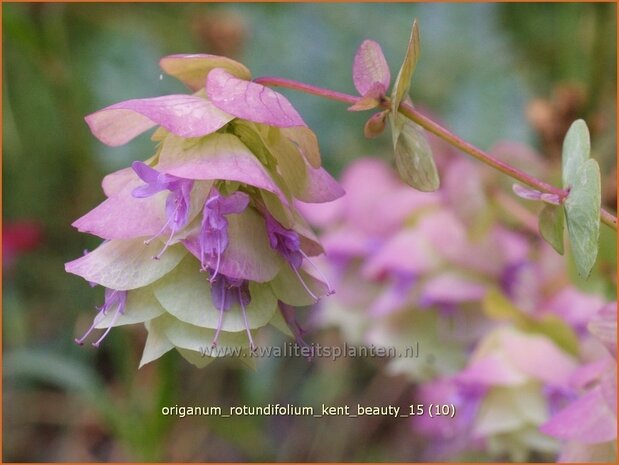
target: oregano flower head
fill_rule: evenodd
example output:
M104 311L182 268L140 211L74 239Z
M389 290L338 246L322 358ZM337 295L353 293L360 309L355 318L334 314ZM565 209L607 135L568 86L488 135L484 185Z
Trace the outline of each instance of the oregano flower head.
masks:
M113 105L85 117L96 138L110 146L122 145L148 129L158 127L151 138L158 144L153 157L106 176L102 183L107 200L72 224L80 231L100 236L105 242L90 253L66 264L66 270L105 288L106 299L90 329L76 342L83 343L96 327L106 331L94 345L98 345L114 326L144 322L149 334L141 363L146 364L174 348L195 365L202 366L225 353L217 349L235 347L253 350L255 329L271 324L297 338L300 333L293 306L306 305L331 292L330 287L319 277L309 257L321 254L324 250L296 207L296 202L319 203L331 201L344 194L338 183L320 166L320 153L315 136L285 97L250 80L250 72L241 64L226 58L209 55L171 55L160 60L164 71L185 83L194 94L130 100Z

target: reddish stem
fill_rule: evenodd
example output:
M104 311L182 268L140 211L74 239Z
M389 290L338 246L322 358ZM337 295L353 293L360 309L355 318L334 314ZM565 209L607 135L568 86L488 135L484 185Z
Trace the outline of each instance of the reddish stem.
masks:
M481 150L452 133L448 130L420 113L407 103L400 103L399 112L422 127L464 152L484 163L529 186L542 192L558 195L562 199L567 198L568 192L538 179L504 162ZM267 86L287 88L352 105L358 102L361 97L351 95L279 77L262 77L254 80L254 82ZM601 221L616 231L617 227L617 218L609 212L601 209ZM380 107L390 109L390 104L387 100Z
M406 103L401 103L399 111L413 121L452 145L482 162L531 187L540 191L557 195L562 199L568 196L568 192L544 182L504 162L481 150L460 138L435 122L414 109L412 106Z
M272 87L282 87L318 96L332 100L343 102L351 105L357 103L360 97L355 96L335 91L288 79L277 77L260 77L262 78L257 78L253 81L259 84Z

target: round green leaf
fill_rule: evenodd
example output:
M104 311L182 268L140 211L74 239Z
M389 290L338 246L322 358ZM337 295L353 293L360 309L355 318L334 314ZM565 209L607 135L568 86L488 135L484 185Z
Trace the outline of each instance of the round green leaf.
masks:
M559 254L564 255L564 227L565 227L563 206L545 205L541 211L539 217L539 230L542 238L552 246Z
M426 139L422 128L399 113L394 113L389 116L391 124L395 156L396 167L402 180L411 186L421 191L428 192L436 191L440 184L438 172L433 157L431 149Z
M574 122L570 127L563 142L562 159L562 177L563 187L567 189L573 186L578 177L578 171L583 163L584 163L590 158L590 137L588 128L584 120L580 119Z
M392 112L396 115L400 104L404 98L408 95L413 74L419 57L420 49L420 38L418 25L416 20L414 20L412 27L405 57L402 65L399 71L392 90L392 100L391 104Z
M598 163L592 159L588 159L576 172L570 192L564 204L570 241L578 272L582 277L588 277L597 258L599 237L601 198L601 181Z

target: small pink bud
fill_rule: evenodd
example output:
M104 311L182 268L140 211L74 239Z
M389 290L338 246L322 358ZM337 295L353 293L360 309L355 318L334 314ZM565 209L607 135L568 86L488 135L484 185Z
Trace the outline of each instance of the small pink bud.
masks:
M386 123L386 117L389 111L388 109L384 111L380 112L373 115L368 119L364 126L364 133L365 137L371 139L376 137L382 133L385 127Z

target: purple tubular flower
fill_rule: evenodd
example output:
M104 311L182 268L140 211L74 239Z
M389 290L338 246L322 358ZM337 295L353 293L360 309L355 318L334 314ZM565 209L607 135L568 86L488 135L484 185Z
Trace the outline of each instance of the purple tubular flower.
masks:
M267 232L271 247L279 252L292 267L297 269L302 265L303 257L301 250L300 239L299 234L295 231L287 229L282 226L271 216L267 214L266 219Z
M145 241L147 245L155 238L161 235L166 228L170 227L171 233L162 250L154 258L158 260L168 247L175 233L184 227L187 223L189 218L190 204L190 196L193 185L193 180L184 179L171 175L160 172L140 161L137 161L132 164L133 171L147 184L136 188L132 192L133 197L138 198L143 198L151 196L165 190L171 191L166 200L166 213L167 221L159 232L149 240Z
M95 327L107 314L108 310L113 310L114 314L109 326L101 337L91 345L98 347L108 334L120 315L124 314L127 297L127 291L122 291L106 288L104 304L100 307L98 307L99 312L95 317L91 326L81 338L76 338L75 342L80 345L83 345L84 341L89 335Z
M207 270L207 257L217 257L215 269L211 276L210 281L213 282L218 275L221 257L228 244L228 222L225 215L236 213L240 213L247 208L250 199L248 195L242 192L236 192L228 196L221 195L217 189L213 187L205 203L203 211L203 217L200 232L198 238L200 249L201 266L203 270Z
M319 299L309 288L300 275L299 270L303 262L304 257L316 271L320 274L322 279L327 285L329 289L328 296L334 292L323 273L318 269L301 248L301 244L299 235L296 231L285 228L275 220L272 216L267 214L266 221L267 232L271 248L279 252L289 264L308 294L317 302Z
M214 338L211 345L215 348L221 330L223 325L224 312L230 309L231 305L238 303L240 305L244 322L250 345L251 350L255 351L255 346L248 323L246 311L246 307L251 301L247 280L229 277L221 274L213 275L211 294L212 303L220 312L218 324Z

